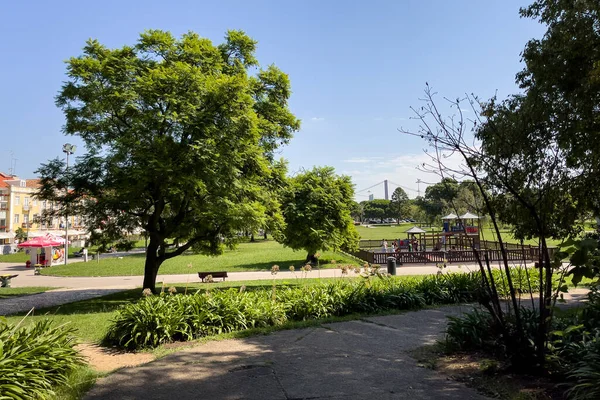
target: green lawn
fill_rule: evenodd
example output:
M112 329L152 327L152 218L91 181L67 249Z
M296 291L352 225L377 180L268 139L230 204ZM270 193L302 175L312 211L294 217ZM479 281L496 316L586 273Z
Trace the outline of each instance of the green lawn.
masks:
M175 257L164 262L160 268L159 274L195 274L199 272L222 271L232 272L270 270L272 266L276 264L280 266L280 270L287 270L291 264L298 270L304 263L306 256L304 251L294 251L274 241L267 240L250 243L241 243L235 250L226 250L223 255L216 257L189 254ZM76 263L51 267L43 270L41 274L60 276L116 276L143 275L145 255L140 254L126 256L121 259L115 258L101 258L99 262L93 261L86 263ZM331 260L335 260L339 263L358 265L356 261L341 254L333 252L322 252L320 268L332 268Z
M388 226L372 226L368 228L364 226L358 226L356 227L361 239L374 240L379 240L384 239L388 240L407 238L405 231L418 224L410 223L404 223L404 224ZM497 240L495 232L491 226L485 226L481 231L481 238L487 240L493 241ZM503 241L511 243L519 243L519 241L514 238L508 229L502 229L500 231ZM440 222L440 226L431 227L425 226L421 227L428 232L437 232L441 231L442 227ZM525 245L538 245L538 241L535 239L523 241ZM556 246L560 244L561 241L549 239L547 244L550 246Z
M30 259L30 256L23 251L15 253L12 254L0 255L0 262L9 263L23 263L23 264L28 260Z
M14 288L0 288L0 299L5 299L17 297L27 295L42 293L57 288L49 287L34 287Z

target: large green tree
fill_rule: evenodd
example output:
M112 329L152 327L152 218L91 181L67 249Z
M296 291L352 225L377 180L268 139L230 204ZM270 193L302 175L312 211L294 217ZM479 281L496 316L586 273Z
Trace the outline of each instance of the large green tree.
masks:
M283 234L283 244L295 250L307 250L307 261L315 261L315 253L319 250L336 249L353 250L357 248L359 237L351 215L354 202L354 188L349 176L337 176L332 167L316 167L311 170L296 175L289 180L289 187L284 193L282 200L282 211L286 225Z
M363 206L364 214L365 218L370 219L379 219L382 223L384 219L391 217L390 206L390 200L380 199L375 199L373 200L360 202Z
M153 30L142 33L136 45L114 49L107 48L95 40L89 40L80 56L67 60L67 80L55 101L65 115L64 133L82 138L87 150L65 174L64 165L58 159L42 165L39 197L56 201L72 212L83 213L91 230L99 230L104 235L118 237L127 231L143 230L149 238L143 287L154 291L157 273L164 261L190 250L207 254L219 254L224 244L234 244L238 232L268 226L267 218L275 218L279 206L273 193L279 190L284 164L274 161L274 151L290 139L299 126L299 120L289 111L290 84L288 76L274 66L260 69L255 54L256 42L241 31L229 31L222 44L217 45L191 31L178 39L166 31ZM62 196L68 186L70 194Z

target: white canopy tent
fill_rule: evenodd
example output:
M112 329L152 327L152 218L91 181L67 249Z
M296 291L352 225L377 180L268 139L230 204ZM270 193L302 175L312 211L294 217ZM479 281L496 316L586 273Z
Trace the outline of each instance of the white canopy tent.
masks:
M478 219L480 218L476 215L469 212L467 212L459 217L463 220L468 219Z
M410 234L421 234L426 233L426 231L418 227L415 226L405 231L405 233Z
M456 215L457 214L451 213L442 218L442 220L452 220L460 218Z

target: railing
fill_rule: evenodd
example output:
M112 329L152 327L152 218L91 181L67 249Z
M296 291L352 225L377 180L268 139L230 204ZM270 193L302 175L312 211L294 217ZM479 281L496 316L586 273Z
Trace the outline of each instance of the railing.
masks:
M419 263L423 264L434 263L445 263L449 264L458 263L473 263L477 262L477 258L473 250L436 251L396 252L373 252L362 249L351 253L351 254L367 262L375 264L386 264L389 257L394 257L398 263L404 264ZM525 247L520 249L514 249L506 250L506 254L508 262L526 262L537 261L539 257L539 249ZM489 261L503 261L501 250L495 250L485 249L478 251L482 262L487 254Z

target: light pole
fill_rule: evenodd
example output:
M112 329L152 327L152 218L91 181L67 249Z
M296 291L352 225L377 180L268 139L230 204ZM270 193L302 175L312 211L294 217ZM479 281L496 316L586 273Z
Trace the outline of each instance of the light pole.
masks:
M64 260L64 264L67 265L68 259L68 223L69 225L68 219L69 215L68 210L69 181L68 178L69 155L74 153L76 149L76 146L68 143L64 144L62 149L65 154L66 152L66 168L65 172L66 182L66 187L65 210L65 243L64 250L65 248Z
M22 210L27 213L27 219L26 223L27 233L26 240L30 239L29 238L29 225L30 209L28 204L24 204L26 205L23 205Z

